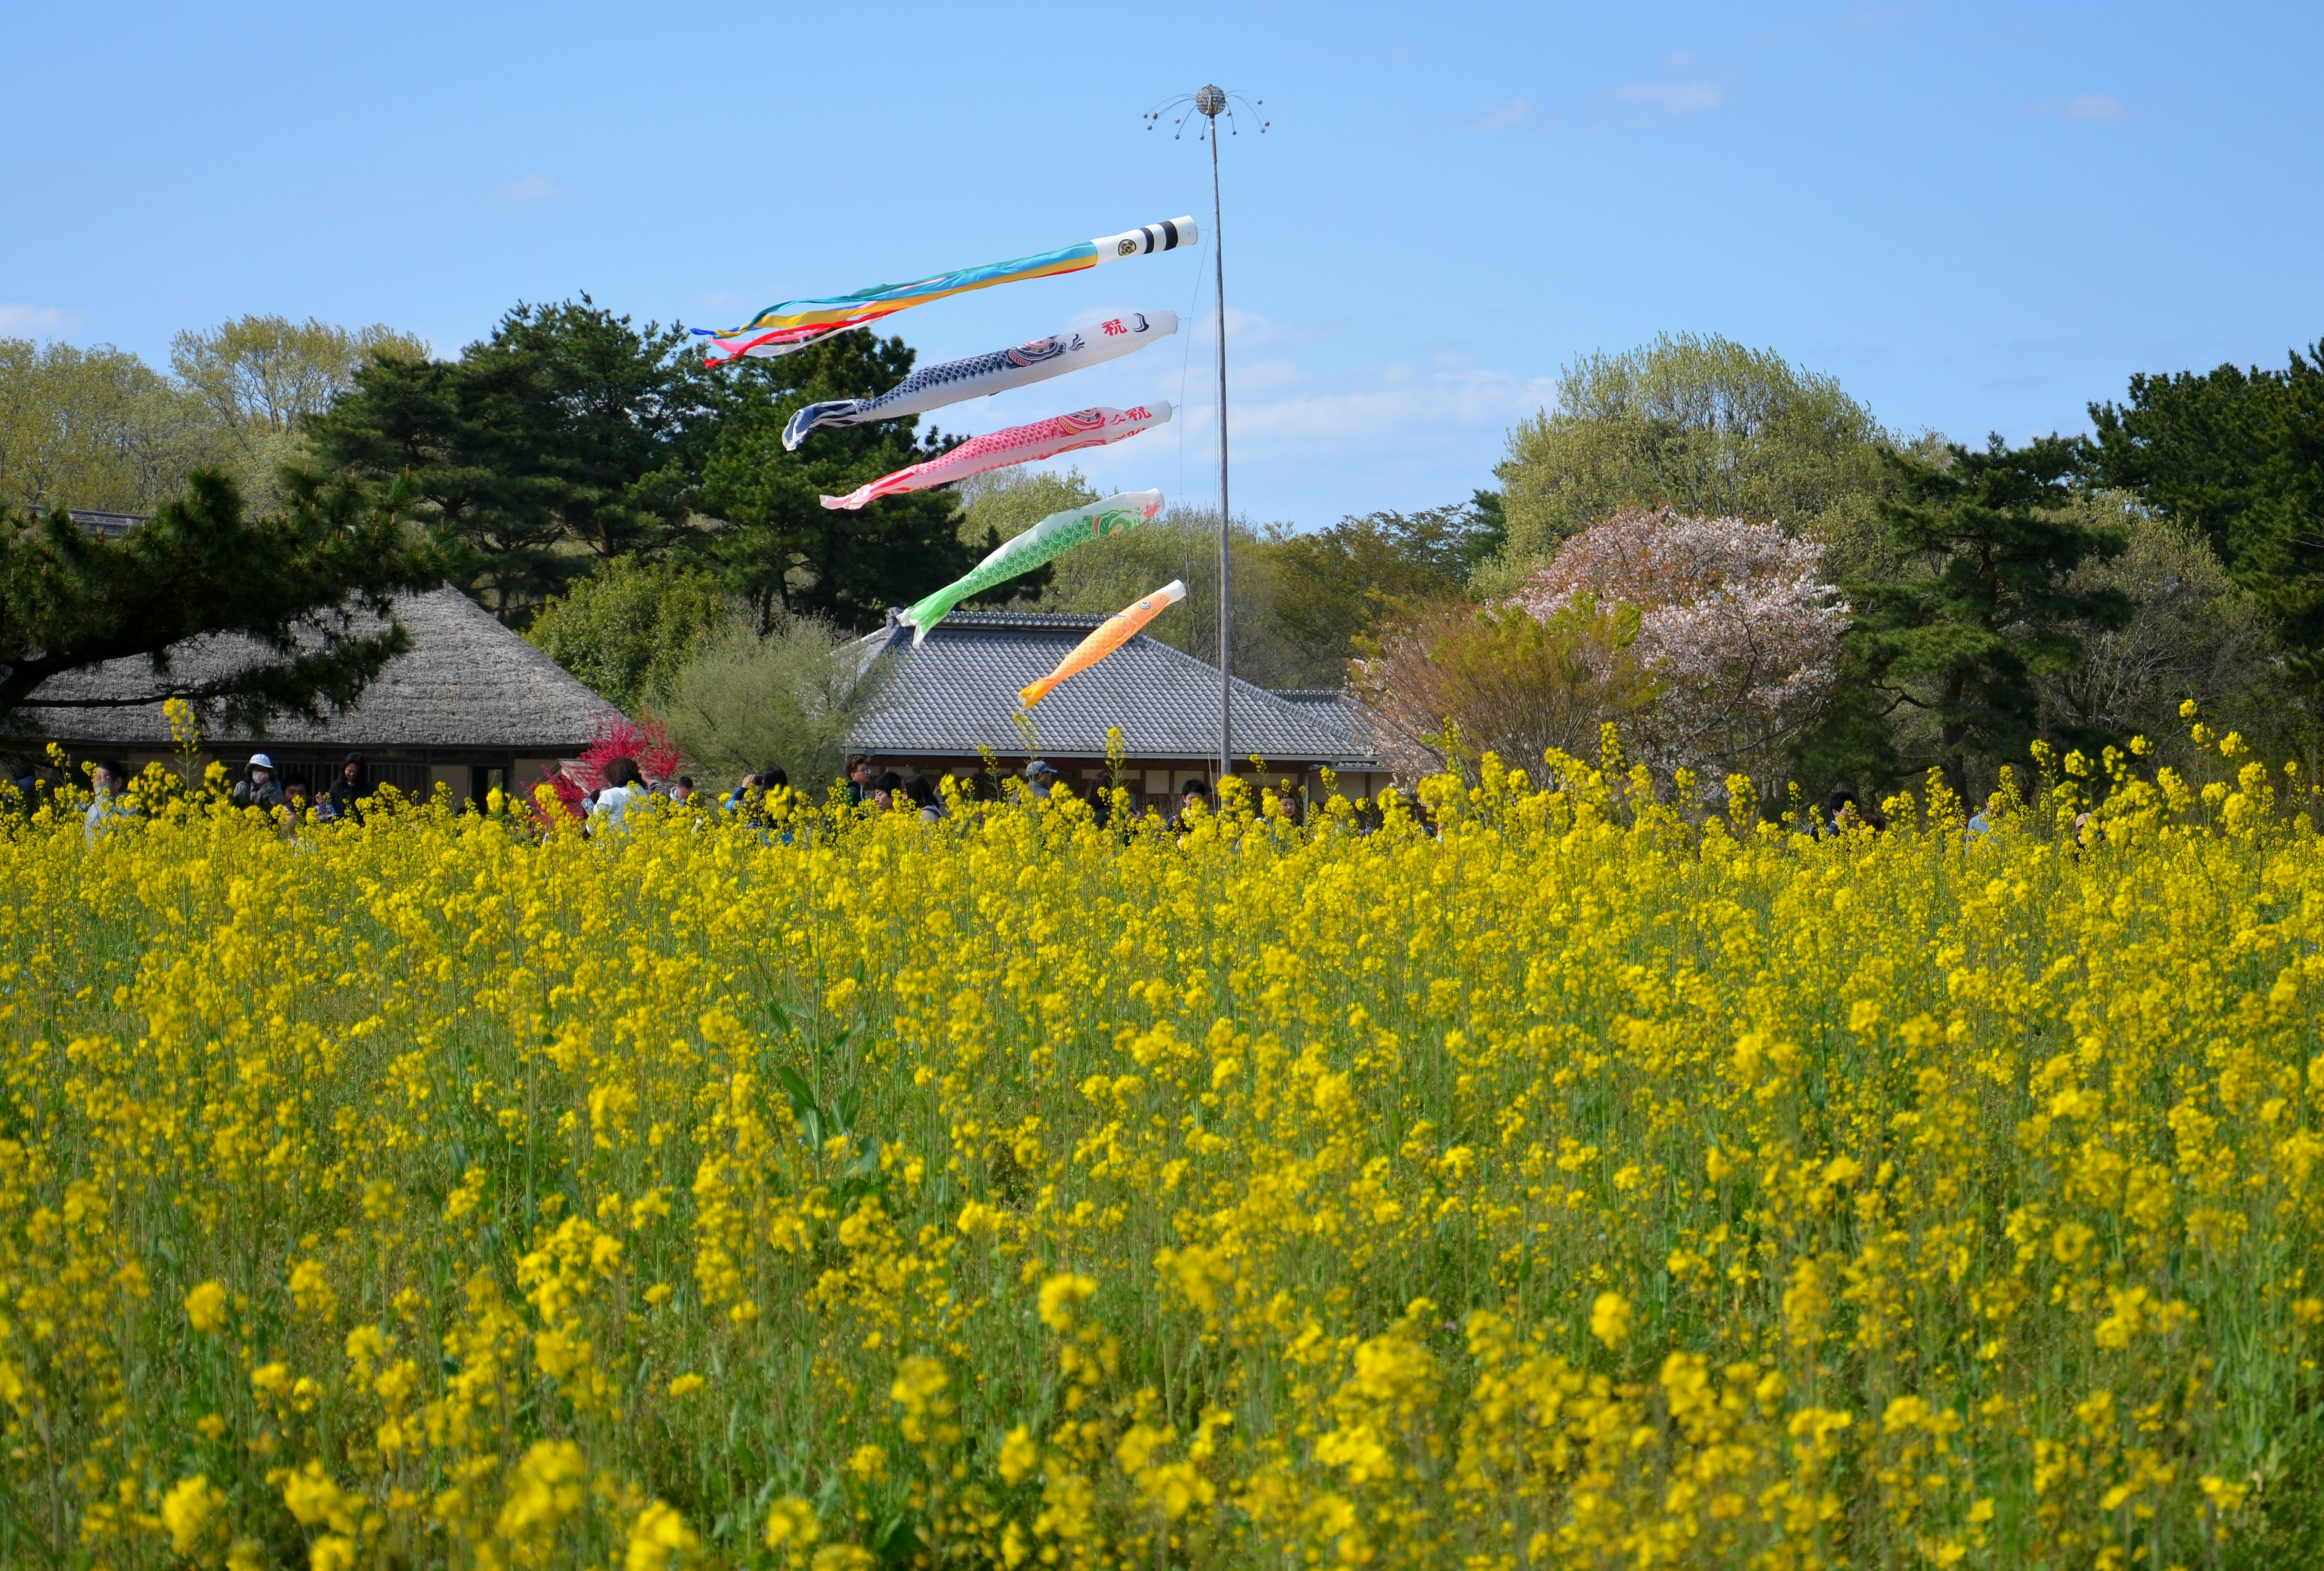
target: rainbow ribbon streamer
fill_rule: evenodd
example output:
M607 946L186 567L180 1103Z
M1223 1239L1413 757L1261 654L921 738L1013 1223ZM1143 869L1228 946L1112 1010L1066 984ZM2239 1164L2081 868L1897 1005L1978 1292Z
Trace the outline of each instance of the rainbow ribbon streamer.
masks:
M789 300L765 309L742 328L722 330L697 328L693 332L710 340L704 347L706 365L719 365L742 357L774 357L791 353L833 333L870 324L908 309L964 292L1024 280L1078 273L1118 260L1194 245L1200 234L1192 217L1183 217L1032 256L948 273L904 283L882 284L839 297Z
M1020 705L1028 711L1053 688L1069 678L1084 671L1120 649L1163 611L1185 596L1186 589L1182 580L1175 580L1110 617L1069 652L1051 674L1020 688Z

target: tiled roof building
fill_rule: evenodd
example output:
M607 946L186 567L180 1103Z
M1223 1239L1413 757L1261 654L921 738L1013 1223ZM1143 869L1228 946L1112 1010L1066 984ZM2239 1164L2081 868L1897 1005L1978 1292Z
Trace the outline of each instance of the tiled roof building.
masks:
M1157 797L1173 795L1185 779L1215 776L1220 676L1216 667L1140 633L1099 664L1054 688L1032 712L1029 737L1016 723L1019 689L1049 671L1104 618L1095 615L1010 612L954 612L914 648L909 627L894 623L865 642L866 657L890 665L877 710L851 736L851 745L883 764L964 774L983 773L985 753L1011 770L1042 756L1070 780L1098 781L1106 775L1110 728L1120 728L1130 784ZM1233 688L1231 739L1238 772L1247 772L1253 754L1264 762L1264 776L1315 786L1324 767L1348 777L1347 790L1369 795L1369 777L1379 769L1337 694L1278 694L1238 679Z

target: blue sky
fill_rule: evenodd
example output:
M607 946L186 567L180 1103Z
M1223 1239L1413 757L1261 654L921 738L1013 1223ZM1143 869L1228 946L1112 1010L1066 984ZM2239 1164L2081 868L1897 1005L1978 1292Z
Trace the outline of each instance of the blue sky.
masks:
M1563 363L1670 331L1720 332L1837 375L1890 426L1973 438L2081 428L2089 399L2119 396L2130 372L2265 362L2324 336L2314 76L2324 42L2318 5L1198 5L1112 6L177 6L0 2L11 88L0 99L0 332L120 345L162 362L172 331L254 310L401 326L453 352L513 303L581 291L638 317L727 326L759 305L1030 253L1180 213L1210 214L1206 149L1144 129L1140 112L1210 79L1262 99L1273 129L1224 143L1231 423L1237 511L1314 526L1347 513L1453 500L1489 480L1508 425L1550 400ZM931 357L979 352L1120 308L1173 308L1189 321L1180 338L1085 374L947 411L944 426L971 434L1091 402L1179 402L1173 426L1080 458L1095 479L1207 500L1215 486L1206 249L997 290L904 314L894 326Z

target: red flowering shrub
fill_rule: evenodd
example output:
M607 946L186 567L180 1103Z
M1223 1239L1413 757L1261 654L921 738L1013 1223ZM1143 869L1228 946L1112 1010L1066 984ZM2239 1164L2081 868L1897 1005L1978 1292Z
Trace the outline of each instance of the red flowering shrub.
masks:
M562 803L576 811L584 795L603 786L606 769L616 758L631 757L648 781L662 781L678 773L681 754L670 743L661 724L650 716L638 721L617 715L600 725L599 732L570 768L558 772L549 780Z

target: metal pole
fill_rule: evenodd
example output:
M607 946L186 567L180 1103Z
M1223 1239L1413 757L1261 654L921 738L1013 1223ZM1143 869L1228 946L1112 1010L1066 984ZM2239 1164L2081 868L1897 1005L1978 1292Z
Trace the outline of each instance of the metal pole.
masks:
M1213 88L1205 90L1216 99L1204 105L1210 116L1210 135L1213 178L1213 239L1218 321L1217 329L1218 414L1220 453L1220 515L1218 526L1219 580L1219 662L1221 676L1219 745L1221 781L1231 770L1231 623L1226 343L1223 291L1223 257L1218 150L1217 114L1224 107L1224 97Z

